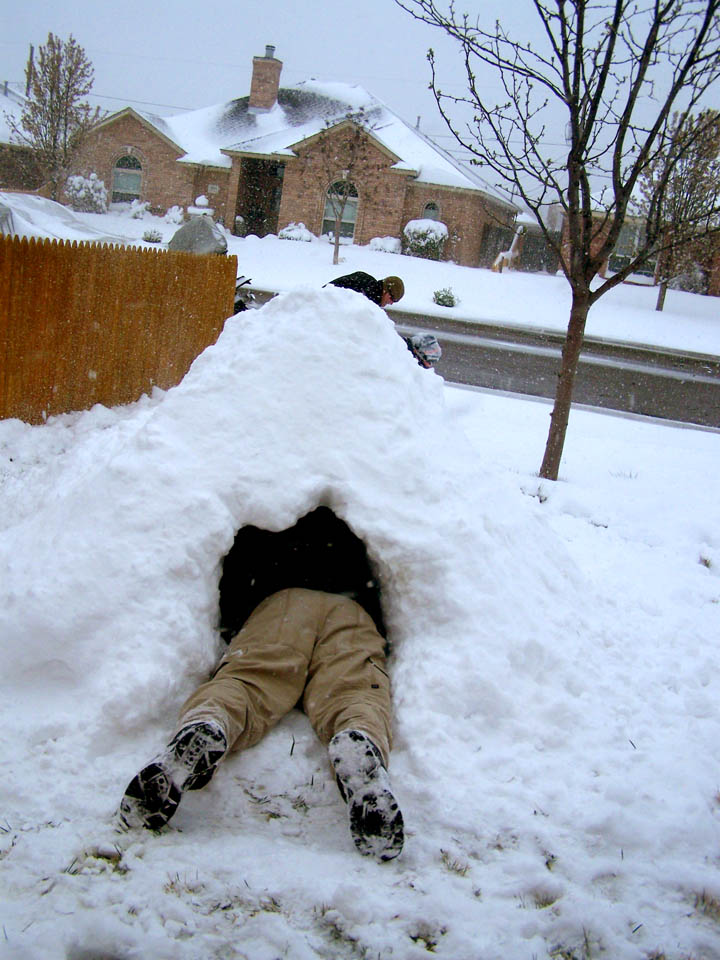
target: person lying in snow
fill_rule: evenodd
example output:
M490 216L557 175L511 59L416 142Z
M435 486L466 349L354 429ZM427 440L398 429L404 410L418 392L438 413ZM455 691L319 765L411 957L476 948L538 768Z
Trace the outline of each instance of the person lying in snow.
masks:
M379 280L361 270L329 281L330 285L352 290L362 294L383 309L399 301L404 296L404 284L400 277L392 276ZM438 362L442 354L441 347L433 334L418 334L403 338L408 348L421 366L428 369Z
M386 669L386 640L379 591L363 542L327 507L318 507L286 530L275 533L252 526L241 528L224 562L220 586L221 634L230 646L210 680L199 687L182 706L176 732L165 749L131 780L120 803L119 816L125 827L161 828L174 814L185 790L199 789L208 783L227 753L252 746L295 705L302 707L321 741L328 746L329 759L343 800L347 803L351 835L359 852L385 862L400 855L404 840L404 821L386 771L391 747L390 681Z
M400 277L392 276L379 280L362 271L355 272L329 281L330 284L341 288L349 289L362 294L382 308L389 306L399 301L404 295L404 284Z

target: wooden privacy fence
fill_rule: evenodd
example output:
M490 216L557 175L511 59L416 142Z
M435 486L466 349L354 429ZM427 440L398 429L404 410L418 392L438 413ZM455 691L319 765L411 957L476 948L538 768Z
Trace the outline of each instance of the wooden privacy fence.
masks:
M226 318L232 315L237 264L236 257L173 252L0 236L0 419L13 417L35 424L54 414L86 409L98 402L109 406L133 402L156 386L166 389L179 383L196 357L218 338Z

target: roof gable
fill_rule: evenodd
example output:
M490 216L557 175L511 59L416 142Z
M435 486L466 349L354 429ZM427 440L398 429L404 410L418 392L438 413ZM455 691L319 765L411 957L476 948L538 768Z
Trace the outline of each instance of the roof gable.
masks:
M131 118L138 122L153 134L157 136L173 149L180 154L186 153L184 147L170 137L152 121L151 116L137 111L131 107L127 107L117 112L113 113L99 121L92 129L96 130L113 125L122 119Z
M360 127L366 136L389 161L394 165L402 162L402 158L389 149L386 145L373 134L373 128L351 116L346 117L338 123L326 127L288 146L294 153L300 148L310 147L326 134L339 132L348 127L355 126Z

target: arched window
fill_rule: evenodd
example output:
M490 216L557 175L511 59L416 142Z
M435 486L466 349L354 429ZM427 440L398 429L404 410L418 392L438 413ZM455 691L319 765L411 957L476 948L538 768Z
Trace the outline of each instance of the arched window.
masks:
M142 181L142 167L140 161L135 157L128 155L118 158L113 171L113 179L112 202L128 202L140 198Z
M426 203L423 212L423 218L438 221L440 220L440 213L438 205L433 201Z
M354 235L359 201L357 190L350 181L335 181L328 189L326 196L322 229L322 234L334 234L337 216L340 212L340 236L352 239Z

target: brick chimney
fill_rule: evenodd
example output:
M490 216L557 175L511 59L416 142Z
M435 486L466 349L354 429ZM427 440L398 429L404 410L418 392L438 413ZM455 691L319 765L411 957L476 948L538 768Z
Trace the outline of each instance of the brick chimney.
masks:
M264 57L253 57L253 69L248 109L252 113L262 113L270 111L277 101L280 76L283 63L274 57L275 47L267 44Z

